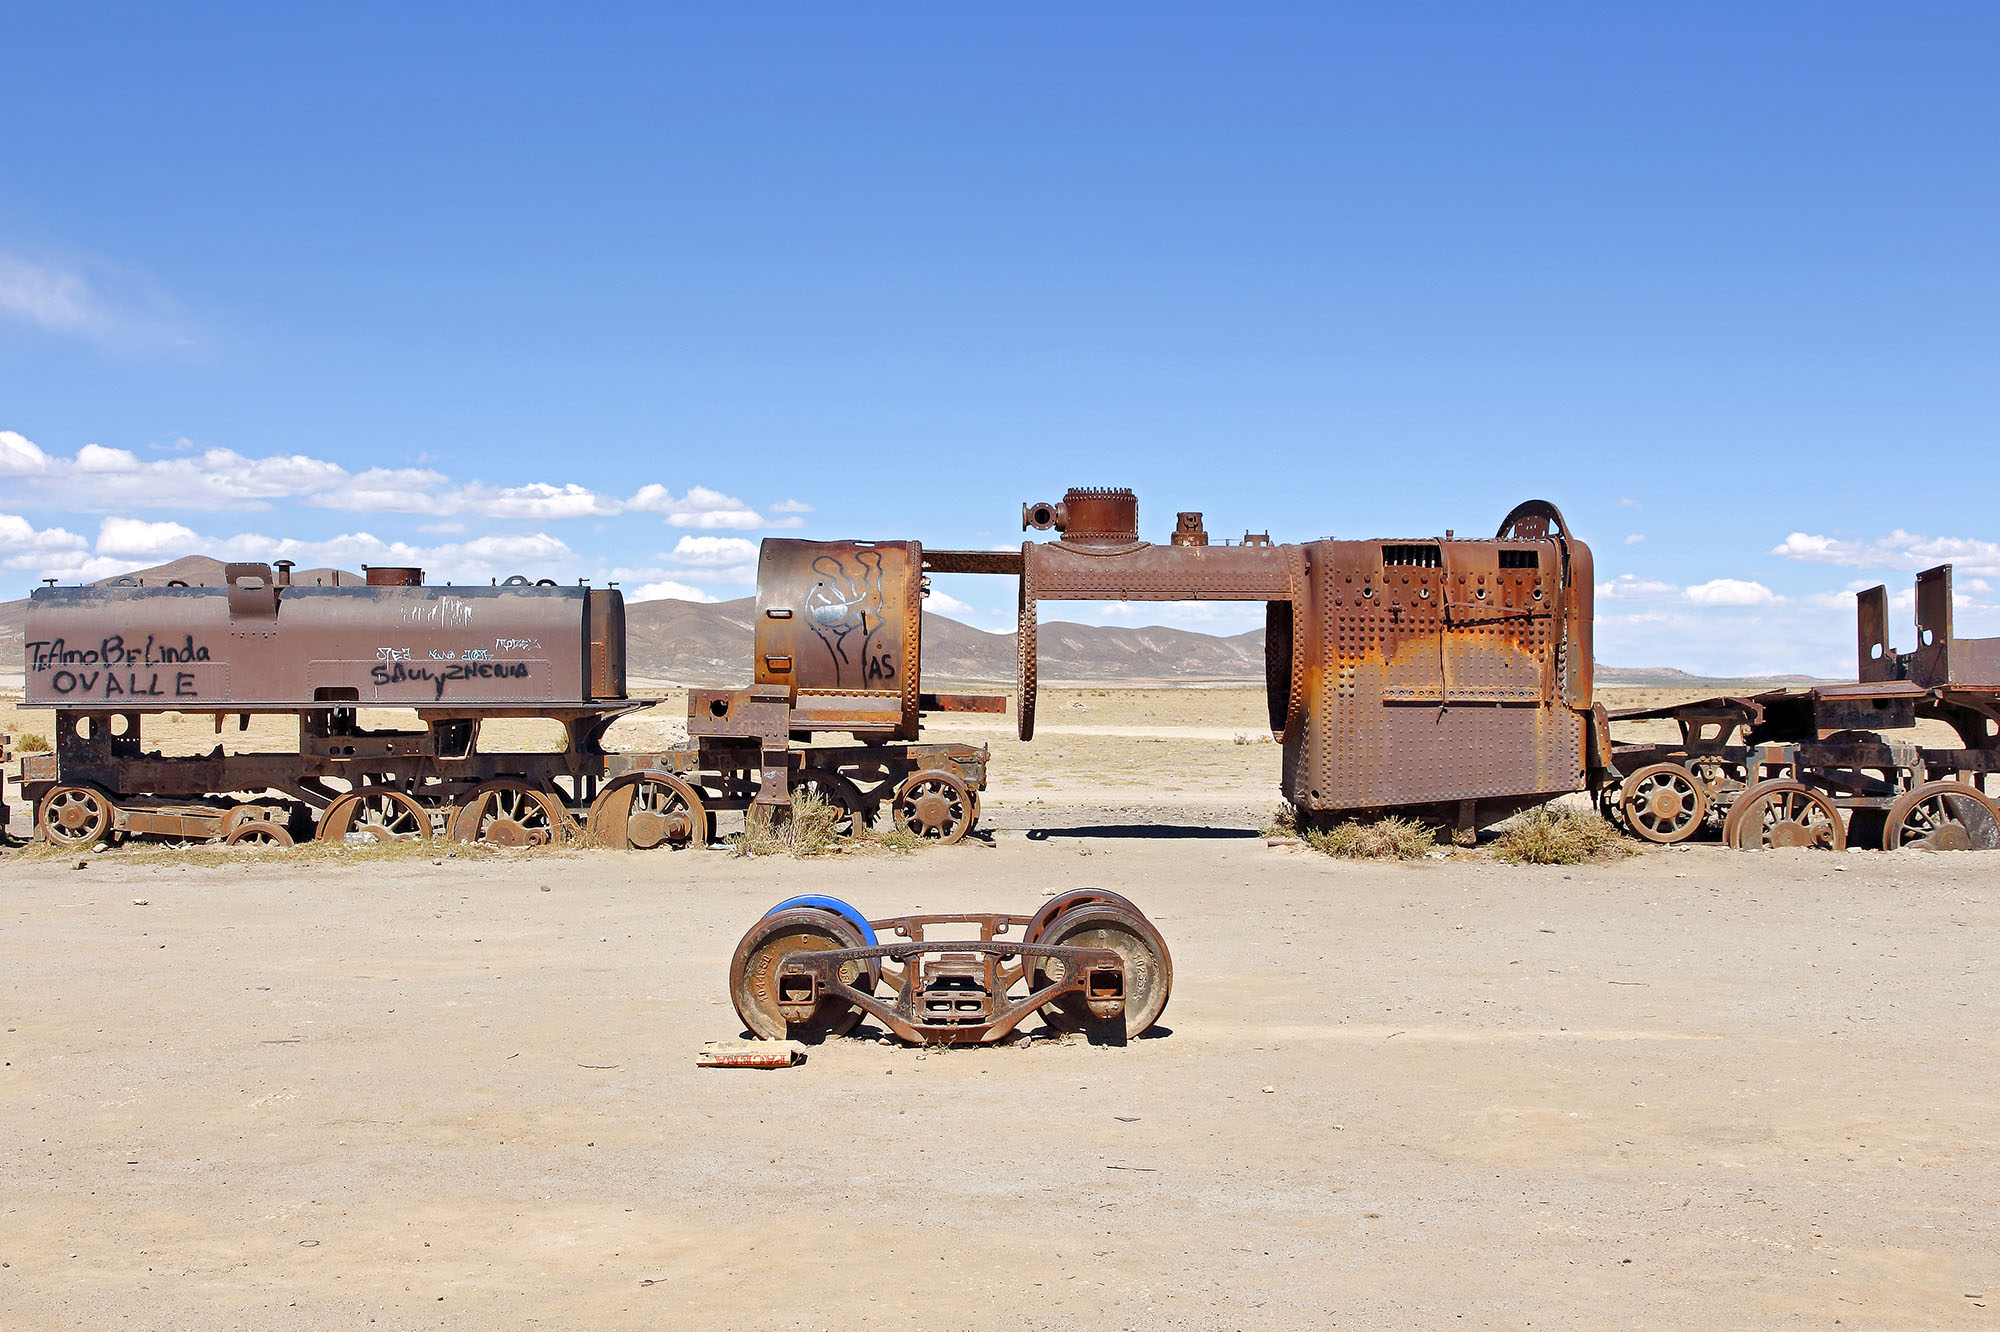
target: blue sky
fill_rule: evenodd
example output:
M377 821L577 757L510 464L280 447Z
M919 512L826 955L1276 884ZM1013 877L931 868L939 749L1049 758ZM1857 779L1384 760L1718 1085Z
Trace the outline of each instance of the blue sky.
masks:
M9 91L0 133L0 595L194 552L429 565L439 577L618 577L631 595L741 596L761 535L915 537L935 546L1017 543L1019 504L1079 484L1132 484L1155 539L1179 508L1203 508L1216 535L1268 527L1278 540L1485 531L1520 497L1552 497L1598 553L1600 659L1720 672L1846 669L1853 653L1851 589L1956 560L1962 633L2000 633L2000 552L1990 487L2000 415L2000 11L1988 4L1514 5L1323 5L8 7L0 17ZM1096 606L1079 618L1239 629L1261 621L1256 609ZM940 579L939 604L986 628L1011 625L1011 585Z

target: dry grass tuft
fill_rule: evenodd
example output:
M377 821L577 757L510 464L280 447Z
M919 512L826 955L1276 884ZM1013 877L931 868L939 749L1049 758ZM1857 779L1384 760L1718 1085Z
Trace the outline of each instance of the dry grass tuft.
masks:
M1492 851L1501 860L1517 864L1550 864L1569 865L1621 858L1635 853L1639 849L1610 823L1592 812L1545 806L1521 816L1514 826L1494 840Z
M844 810L808 791L799 793L792 802L791 813L783 828L790 841L792 855L808 858L833 854L839 850L843 840L837 826L845 814Z
M784 855L796 858L810 858L872 850L913 851L924 845L925 840L898 829L877 830L863 829L853 836L842 836L837 827L845 813L838 807L806 791L795 795L789 813L772 825L750 820L743 833L732 839L732 853L741 856Z
M1371 820L1350 820L1325 829L1308 829L1300 834L1307 845L1325 854L1345 859L1388 860L1411 860L1423 858L1437 847L1436 829L1422 821L1404 816L1388 815Z
M26 732L19 736L14 747L17 753L48 752L51 748L50 740L44 735L37 732Z
M1294 838L1299 836L1298 814L1295 807L1287 803L1278 806L1260 831L1260 836L1267 838Z
M907 853L917 851L934 844L931 840L890 823L889 827L865 829L858 840L872 848Z

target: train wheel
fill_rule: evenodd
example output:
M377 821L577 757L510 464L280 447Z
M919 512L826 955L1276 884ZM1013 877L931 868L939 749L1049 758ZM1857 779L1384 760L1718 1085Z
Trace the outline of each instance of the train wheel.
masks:
M1131 901L1116 893L1102 889L1079 889L1061 893L1043 903L1031 919L1023 934L1023 943L1034 943L1040 940L1051 922L1058 916L1076 906L1105 903L1122 907L1143 918L1143 914Z
M1163 1013L1170 994L1173 973L1170 953L1156 928L1136 910L1110 902L1095 902L1074 906L1050 922L1044 940L1048 945L1107 948L1119 953L1124 965L1124 1027L1127 1038L1135 1037L1152 1026ZM1084 1030L1091 1017L1085 997L1072 992L1042 1008L1043 1021L1055 1030L1069 1032ZM1040 988L1052 979L1041 969L1032 967L1031 988Z
M599 842L612 848L646 850L667 846L705 845L708 840L708 815L695 788L673 774L655 770L620 777L602 791L591 806L589 829Z
M731 962L729 984L732 1001L745 1027L762 1039L793 1039L814 1043L850 1032L863 1016L859 1006L825 998L803 1023L787 1021L779 1005L780 971L785 958L799 953L865 947L863 936L850 921L835 911L819 907L794 907L772 911L753 925L738 945ZM861 982L866 974L861 963L855 963L853 980Z
M977 819L977 805L968 785L952 773L934 769L916 772L899 787L892 801L893 824L903 831L949 844L961 841Z
M1635 772L1623 785L1618 798L1619 810L1626 825L1642 839L1661 844L1673 844L1687 839L1700 829L1710 804L1703 784L1684 766L1671 762L1652 765Z
M843 838L853 836L857 830L867 827L871 820L868 803L853 782L837 773L825 769L807 768L792 777L790 784L791 798L796 801L802 795L808 794L843 812L835 824L835 832Z
M255 850L288 848L294 845L294 839L285 828L275 823L264 820L246 820L239 823L229 832L224 840L228 845L245 847Z
M429 813L411 797L399 791L382 788L351 792L335 799L322 816L316 834L317 840L343 841L351 834L361 834L375 841L394 841L428 838L432 833Z
M1784 847L1814 847L1839 850L1846 846L1846 831L1838 810L1825 796L1792 779L1776 779L1756 784L1743 792L1733 804L1724 825L1723 841L1732 848L1744 850Z
M62 785L54 788L43 797L37 817L41 832L50 842L64 846L92 845L108 834L114 818L114 809L108 796L93 787L77 785Z
M1951 781L1936 781L1921 785L1897 799L1887 813L1883 835L1884 849L1985 850L2000 848L2000 804L1966 783Z
M522 781L506 779L481 784L457 808L450 822L450 837L460 842L479 842L508 847L534 847L560 842L564 836L565 816L560 803L552 793Z

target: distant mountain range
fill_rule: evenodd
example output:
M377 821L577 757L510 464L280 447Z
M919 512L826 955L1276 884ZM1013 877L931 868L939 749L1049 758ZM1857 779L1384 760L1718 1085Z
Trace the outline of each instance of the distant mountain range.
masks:
M1261 629L1226 637L1164 627L1122 628L1052 620L1039 625L1039 675L1044 683L1129 684L1260 684L1264 677L1264 634ZM714 603L661 600L627 605L628 675L642 680L713 686L748 683L755 600L745 598ZM923 631L923 672L927 684L1010 682L1016 674L1015 635L986 632L947 617L925 613ZM1747 684L1771 686L1817 682L1810 676L1761 677L1753 681L1709 679L1671 668L1623 668L1598 665L1596 675L1599 685L1681 688ZM198 586L221 585L223 563L206 557L192 556L122 576L154 584L176 579ZM0 604L0 676L18 677L21 671L25 599ZM361 574L331 569L293 570L294 584L362 582Z

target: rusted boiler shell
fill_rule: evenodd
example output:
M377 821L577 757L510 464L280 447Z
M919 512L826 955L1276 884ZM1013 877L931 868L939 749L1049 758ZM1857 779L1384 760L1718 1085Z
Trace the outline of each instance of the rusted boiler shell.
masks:
M229 566L230 587L92 587L39 589L32 596L25 624L26 703L30 706L130 711L284 709L342 703L439 708L571 705L625 696L622 595L616 591L550 585L448 588L392 584L351 587L278 586L267 566Z
M920 694L920 649L923 554L920 543L765 539L760 554L754 648L755 682L789 691L794 731L845 731L867 736L903 740L918 738Z
M1590 679L1589 552L1580 541L1516 540L1324 541L1305 544L1302 595L1292 607L1283 730L1286 796L1305 810L1328 811L1501 801L1572 791L1584 784ZM1277 719L1280 681L1274 671L1272 713Z

